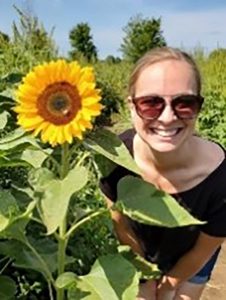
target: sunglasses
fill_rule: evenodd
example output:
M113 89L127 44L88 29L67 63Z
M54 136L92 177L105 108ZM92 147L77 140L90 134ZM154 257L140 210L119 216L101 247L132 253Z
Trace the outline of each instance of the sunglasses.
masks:
M174 113L178 119L192 119L196 117L200 111L204 100L203 96L197 95L188 94L184 95L174 96L170 104L170 105ZM162 96L156 95L146 95L148 96L136 97L132 98L132 102L134 103L137 114L143 119L152 120L158 119L167 105L165 100Z

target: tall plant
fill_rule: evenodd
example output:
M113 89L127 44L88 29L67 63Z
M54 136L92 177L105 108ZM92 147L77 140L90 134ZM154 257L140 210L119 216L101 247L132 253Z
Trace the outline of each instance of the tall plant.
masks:
M8 98L0 94L1 121L3 125L5 118L3 106L7 100L17 115L17 123L21 126L0 140L0 167L5 166L17 167L25 166L29 169L27 186L14 185L11 189L0 189L0 253L11 260L18 268L31 269L41 274L47 283L49 292L49 299L53 300L76 299L98 300L105 299L116 300L121 299L126 300L135 299L138 290L139 278L155 278L160 275L159 271L156 267L130 252L129 248L120 248L117 253L100 257L93 266L89 274L81 276L67 269L68 265L73 263L73 258L67 252L69 239L76 234L79 228L91 220L108 214L109 210L105 208L98 208L81 213L75 217L73 222L69 222L69 211L71 207L71 198L87 186L88 178L88 171L84 164L84 160L90 154L85 149L89 149L102 157L102 165L106 167L106 163L103 159L107 159L109 167L114 167L114 163L119 164L131 170L136 176L127 176L119 182L118 189L119 201L114 208L137 221L152 225L173 227L201 223L191 216L168 195L155 189L152 185L142 180L139 175L139 170L125 147L115 135L103 129L92 130L92 120L102 112L100 92L96 87L92 67L81 67L77 62L67 63L63 60L57 60L36 67L24 77L17 90L14 98ZM0 284L5 287L0 292L2 298L12 297L15 293L15 284L9 276L4 273L5 267L3 267L0 276ZM29 222L37 222L42 229L38 239L34 240L27 230ZM76 148L83 146L83 154L76 156ZM45 238L41 237L45 227Z
M32 68L36 64L41 62L48 61L55 58L58 53L58 49L53 38L54 28L52 28L50 32L46 30L37 17L18 8L19 7L14 6L14 8L19 17L19 21L12 24L12 34L6 42L0 42L1 46L0 59L0 74L3 75L7 74L13 71L21 71L26 72Z

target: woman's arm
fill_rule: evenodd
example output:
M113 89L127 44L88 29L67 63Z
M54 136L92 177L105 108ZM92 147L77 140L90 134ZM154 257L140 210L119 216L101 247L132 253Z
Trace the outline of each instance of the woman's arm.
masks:
M176 290L182 282L186 281L194 275L204 266L224 240L224 238L220 237L216 237L210 236L202 232L201 232L194 247L179 259L175 266L163 277L158 286L158 295L164 294L164 292L171 290ZM159 297L158 299L161 299L160 295Z
M110 210L110 211L114 226L114 229L118 239L121 244L130 246L133 251L143 257L144 257L144 252L142 248L141 243L129 225L127 217L125 216L121 213L115 210L112 210L113 203L110 199L106 198L107 205Z
M143 257L144 257L144 251L142 245L142 243L137 237L129 225L128 220L128 218L121 213L117 211L111 209L111 208L114 204L110 199L106 198L108 209L109 207L110 211L113 222L116 235L121 244L129 245L133 251ZM156 282L152 280L150 280L141 285L140 283L139 290L136 300L156 300Z

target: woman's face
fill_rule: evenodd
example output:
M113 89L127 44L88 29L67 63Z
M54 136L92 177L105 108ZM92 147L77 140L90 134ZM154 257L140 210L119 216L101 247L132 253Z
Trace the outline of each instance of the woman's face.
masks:
M137 80L135 88L135 98L145 96L154 95L161 96L165 101L165 107L159 117L153 120L144 119L138 115L134 104L130 102L131 108L132 120L135 128L138 134L141 138L144 141L154 150L160 152L168 152L177 149L187 141L193 135L196 118L190 119L179 119L175 114L170 104L172 103L173 98L178 95L195 95L197 94L193 71L187 62L175 60L165 60L167 61L158 62L144 68L141 72Z

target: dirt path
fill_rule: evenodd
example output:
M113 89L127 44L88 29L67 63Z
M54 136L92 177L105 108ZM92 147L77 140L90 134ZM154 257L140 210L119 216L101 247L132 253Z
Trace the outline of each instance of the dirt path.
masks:
M212 278L203 294L202 298L200 299L205 300L226 300L226 241L223 246L215 268L212 275Z

